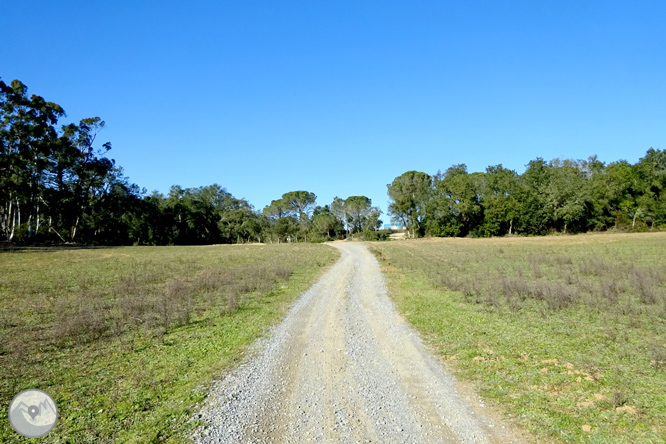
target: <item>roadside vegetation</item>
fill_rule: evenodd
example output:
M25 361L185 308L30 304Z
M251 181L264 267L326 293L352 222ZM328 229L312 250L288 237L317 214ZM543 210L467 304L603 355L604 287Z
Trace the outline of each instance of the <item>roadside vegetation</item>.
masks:
M420 331L432 350L463 378L475 382L482 395L501 405L512 419L548 442L631 443L662 443L666 434L666 275L666 233L642 234L603 234L531 238L443 239L370 244L389 279L392 296L402 314Z
M295 297L311 285L315 277L339 256L335 250L325 245L299 244L295 245L264 245L188 247L130 247L95 249L56 249L0 253L0 404L7 406L13 397L24 388L40 388L50 393L58 404L60 415L57 426L49 435L50 442L187 442L186 435L195 425L190 419L195 405L206 396L205 385L240 359L245 348L282 317ZM5 419L0 426L0 442L23 442Z

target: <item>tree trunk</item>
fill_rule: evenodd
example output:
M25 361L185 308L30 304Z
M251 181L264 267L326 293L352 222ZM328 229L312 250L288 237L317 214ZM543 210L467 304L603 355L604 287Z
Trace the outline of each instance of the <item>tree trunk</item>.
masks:
M35 235L38 235L40 226L40 218L39 207L39 203L37 204L36 213L36 220Z
M512 227L513 219L510 220L509 235L512 235Z
M632 225L632 229L636 228L635 227L635 225L636 219L640 212L640 209L638 209L635 213L634 217L633 218Z
M78 225L80 219L81 218L77 217L75 222L70 231L70 242L73 242L75 237Z
M10 192L10 194L7 213L6 219L7 223L6 230L6 239L10 242L13 236L13 229L10 228L10 225L13 225L14 221L13 206L13 199Z
M52 231L60 238L63 243L67 243L66 242L58 232L51 226L49 227L51 231Z
M20 205L17 198L16 203L16 209L15 214L12 218L12 227L10 235L8 240L10 241L12 240L15 233L15 229L18 224L20 227Z

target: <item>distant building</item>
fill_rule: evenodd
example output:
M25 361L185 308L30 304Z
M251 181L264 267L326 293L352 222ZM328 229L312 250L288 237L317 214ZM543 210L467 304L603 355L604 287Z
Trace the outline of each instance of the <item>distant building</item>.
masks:
M399 231L406 231L406 228L404 224L383 224L383 227L380 229L386 231L390 230Z

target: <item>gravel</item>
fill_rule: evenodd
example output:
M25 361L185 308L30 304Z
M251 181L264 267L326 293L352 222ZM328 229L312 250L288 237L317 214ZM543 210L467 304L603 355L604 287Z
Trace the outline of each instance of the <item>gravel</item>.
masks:
M387 294L383 276L375 258L363 244L346 242L330 244L341 251L341 258L293 306L282 323L273 329L268 337L255 343L249 358L223 380L214 383L196 418L206 423L191 438L197 443L291 443L314 442L357 443L480 443L519 442L518 438L508 435L507 429L494 418L480 416L466 399L457 393L454 378L427 352L418 336L397 313Z

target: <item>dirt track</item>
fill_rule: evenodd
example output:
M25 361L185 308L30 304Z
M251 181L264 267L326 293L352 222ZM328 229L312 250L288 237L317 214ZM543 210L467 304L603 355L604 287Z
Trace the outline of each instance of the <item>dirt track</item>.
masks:
M223 381L215 385L199 417L210 426L197 432L195 442L284 443L320 442L351 443L363 442L384 443L481 443L518 442L497 420L479 415L455 389L455 381L424 348L419 338L396 312L388 297L378 263L364 245L355 243L334 243L341 252L341 258L296 304L268 339L257 345L256 355Z

